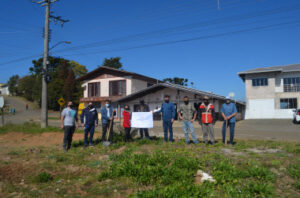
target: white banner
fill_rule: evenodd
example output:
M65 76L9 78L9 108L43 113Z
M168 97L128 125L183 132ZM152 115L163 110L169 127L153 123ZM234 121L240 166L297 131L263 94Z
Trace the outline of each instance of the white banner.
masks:
M131 127L136 128L153 128L153 113L151 112L133 112L132 114L131 123Z

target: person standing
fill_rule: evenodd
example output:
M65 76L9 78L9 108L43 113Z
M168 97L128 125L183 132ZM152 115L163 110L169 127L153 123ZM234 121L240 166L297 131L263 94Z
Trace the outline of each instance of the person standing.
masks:
M96 109L94 107L92 103L93 102L90 102L87 108L83 109L82 113L80 117L82 126L84 126L84 147L87 147L88 141L88 135L89 137L89 146L93 147L93 139L95 128L96 127L98 126L98 113Z
M77 116L77 111L73 109L73 105L72 101L69 101L67 107L63 109L62 113L61 114L61 128L64 129L63 147L64 151L68 151L71 148L72 138L75 131L75 127L78 128L78 126L77 121L78 123Z
M180 106L180 108L178 112L178 116L181 121L182 119L182 124L184 131L187 145L188 144L190 143L188 132L190 131L194 144L198 144L198 143L194 129L193 124L196 118L196 111L193 104L189 103L189 99L188 96L185 96L184 99L184 104Z
M164 101L162 105L160 110L155 113L162 113L163 126L164 134L164 141L166 142L170 141L171 142L175 141L173 139L173 127L172 127L175 117L175 105L171 102L170 101L170 97L169 95L165 95L164 97ZM169 140L168 137L168 130L169 132Z
M125 142L129 142L131 138L130 136L131 126L131 121L130 123L131 115L130 110L128 105L125 105L124 110L122 114L123 114L123 126L125 131L124 140Z
M209 98L208 96L204 96L203 101L199 108L199 115L198 113L199 118L199 122L202 127L203 135L203 137L205 144L208 144L208 136L210 136L210 140L212 144L215 144L214 130L213 125L214 125L216 120L214 106L209 102Z
M144 100L140 100L140 103L136 110L138 112L150 112L149 107L147 104L145 104ZM149 132L148 133L148 128L140 128L140 138L142 139L144 136L145 133L145 138L148 139L150 139Z
M106 105L101 108L101 112L102 130L102 142L106 141L106 137L107 129L110 128L109 135L109 139L108 141L112 143L113 141L113 118L114 114L113 112L113 108L111 104L110 100L106 100L105 104Z
M29 107L29 105L27 104L25 105L26 111L27 111Z
M224 144L226 140L226 127L229 127L230 129L230 142L229 140L230 145L233 145L234 134L236 119L237 111L236 106L233 102L232 104L230 97L226 97L226 103L223 104L221 108L221 112L222 116L224 119L224 121L222 129L222 140Z

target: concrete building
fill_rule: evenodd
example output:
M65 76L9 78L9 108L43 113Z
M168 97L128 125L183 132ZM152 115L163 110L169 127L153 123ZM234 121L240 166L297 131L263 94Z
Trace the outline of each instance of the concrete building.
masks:
M300 107L300 64L292 64L294 65L280 66L276 66L264 68L259 68L251 70L238 73L238 74L245 83L246 97L246 110L245 119L257 119L292 118L293 114L292 110Z
M81 102L87 103L92 101L98 109L103 103L107 98L113 101L120 98L131 94L146 88L158 82L158 80L153 78L142 75L135 73L122 70L115 69L108 67L102 66L98 68L77 79L82 82L82 86L84 89L83 98L81 98Z
M139 102L142 98L148 106L149 105L150 110L152 110L160 108L163 101L164 94L170 95L170 101L174 103L176 108L185 102L183 102L184 96L188 96L190 101L196 106L199 104L204 96L209 96L213 105L214 105L216 113L220 116L218 117L221 118L220 112L222 104L225 103L226 97L211 93L194 89L179 85L175 84L165 83L159 83L152 86L131 94L127 96L121 98L114 101L114 106L118 108L118 112L121 112L125 104L130 106L131 110L135 111L136 108L139 104ZM237 101L236 104L238 111L238 120L242 119L245 111L245 103ZM162 118L158 115L153 118L158 120ZM117 114L120 115L120 113Z
M9 95L10 94L9 91L8 86L9 85L0 83L0 95Z

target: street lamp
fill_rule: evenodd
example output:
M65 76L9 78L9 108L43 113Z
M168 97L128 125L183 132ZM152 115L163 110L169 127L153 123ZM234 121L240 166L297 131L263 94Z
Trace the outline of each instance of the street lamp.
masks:
M61 44L71 44L71 42L69 41L61 41L57 43L50 48L49 47L49 51Z

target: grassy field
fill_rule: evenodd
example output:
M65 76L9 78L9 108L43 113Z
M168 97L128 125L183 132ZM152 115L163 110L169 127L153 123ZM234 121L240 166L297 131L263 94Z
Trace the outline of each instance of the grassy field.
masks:
M173 197L300 197L300 143L275 142L271 141L239 141L232 147L223 145L219 143L215 145L186 145L183 140L172 143L163 143L162 139L156 138L152 140L136 140L130 143L124 143L120 135L115 135L116 143L107 148L99 144L92 148L82 149L82 141L74 142L71 150L67 154L63 152L60 145L54 145L34 147L10 147L4 148L0 146L0 197ZM201 184L195 183L195 173L200 169L213 176L216 182L205 182ZM29 129L33 133L42 133L56 129L50 129L43 131ZM5 130L0 128L0 133L9 133L11 126ZM25 132L27 127L23 128L14 131Z

